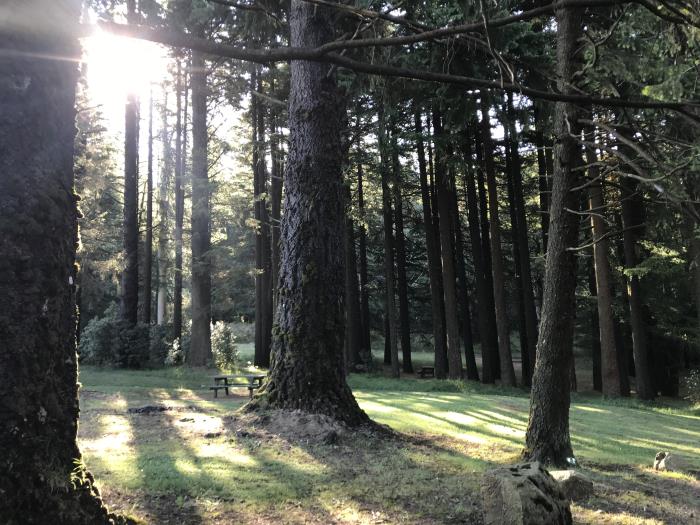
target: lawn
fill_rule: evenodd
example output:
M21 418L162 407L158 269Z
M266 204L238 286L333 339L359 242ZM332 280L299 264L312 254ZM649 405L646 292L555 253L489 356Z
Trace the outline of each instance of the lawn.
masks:
M527 424L528 398L524 392L459 382L409 379L395 380L377 376L350 376L350 383L363 409L375 420L401 433L394 439L365 434L348 434L328 444L266 433L263 429L244 427L230 415L247 400L242 389L231 397L215 399L204 387L211 372L182 368L148 371L122 371L82 367L80 445L106 501L116 509L151 524L298 523L405 523L409 524L480 523L479 475L488 468L517 461ZM595 482L595 496L572 507L576 523L700 523L700 415L678 403L643 406L629 400L612 402L595 397L574 395L571 413L572 440L581 467ZM650 466L657 450L670 450L683 455L690 465L690 474L656 473ZM167 406L166 412L128 413L128 409L146 406Z

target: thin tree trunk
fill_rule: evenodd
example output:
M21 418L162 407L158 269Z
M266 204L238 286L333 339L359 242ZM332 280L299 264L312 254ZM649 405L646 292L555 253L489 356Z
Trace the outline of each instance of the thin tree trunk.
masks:
M163 163L160 175L159 188L159 213L158 254L158 284L157 307L157 325L164 325L167 317L168 263L168 189L172 175L173 168L172 147L168 129L168 121L167 116L168 108L166 90L163 108L161 138L163 149Z
M173 303L173 333L174 339L181 340L182 332L182 289L183 279L182 270L184 203L183 174L184 163L183 144L182 101L183 92L182 71L181 62L178 58L177 67L176 92L176 119L175 172L175 226L174 230L175 250L174 286Z
M259 366L269 367L270 359L273 315L272 265L270 217L267 204L269 199L268 186L268 174L266 158L265 123L265 116L264 105L259 102L257 111L258 145L259 149L258 164L259 188L264 197L257 199L260 210L260 230L262 257L261 275L262 297L262 360ZM259 75L257 89L259 93L263 92L262 79Z
M460 379L462 375L462 366L457 305L456 276L454 257L454 232L451 221L451 200L454 194L454 187L450 179L450 171L447 165L447 157L446 148L444 142L446 138L442 128L442 118L439 110L433 108L433 122L436 153L435 169L437 189L437 197L439 212L439 236L441 248L442 262L443 290L447 341L448 375L449 379Z
M414 115L417 153L418 157L424 228L426 241L431 300L432 326L435 358L446 355L446 335L444 329L444 309L443 298L442 275L439 248L434 232L432 217L430 190L426 165L422 120L420 109L416 108Z
M490 243L493 283L494 299L495 305L501 378L501 382L506 385L515 386L516 382L511 353L509 326L505 297L505 288L503 262L501 249L499 210L495 168L493 160L493 148L489 112L489 102L483 93L481 99L482 123L482 140L484 151L484 162L487 179L490 226Z
M540 102L534 102L533 107L535 130L535 144L537 151L538 179L539 199L539 206L541 226L542 246L542 252L546 255L549 223L549 203L550 185L548 173L544 133L543 131L544 123L541 115Z
M289 150L285 176L286 188L282 223L281 264L271 368L266 384L250 408L285 408L325 414L353 426L370 424L370 420L359 407L346 383L343 359L343 295L344 259L342 239L337 233L343 230L345 202L342 183L341 112L343 107L329 64L300 61L291 61L289 113ZM334 39L332 20L335 11L296 0L292 0L290 14L291 46L314 48Z
M281 215L281 204L283 185L283 165L282 152L280 146L280 131L277 125L277 120L278 116L274 109L271 110L270 127L270 141L272 168L270 190L271 210L270 219L271 241L271 284L273 296L273 313L277 302L277 294L276 290L279 273L280 251L279 241L280 237L280 230L279 226Z
M557 140L554 164L548 247L545 274L545 285L535 368L531 393L530 411L524 455L528 459L563 467L569 465L568 458L573 457L569 428L570 378L575 310L576 262L574 252L569 249L577 242L579 219L577 215L568 211L578 209L581 200L571 189L577 186L580 176L577 170L582 161L578 144L574 138L577 134L579 114L575 104L557 103L555 113L555 127ZM575 90L573 83L574 73L578 71L581 58L576 52L582 32L582 11L571 7L556 10L557 30L557 58L558 88L563 93L570 93Z
M153 238L153 91L151 87L149 99L148 155L147 164L147 183L146 212L146 228L144 262L144 267L143 314L143 322L150 325L151 319L152 278Z
M403 206L401 190L402 181L398 147L396 137L396 130L392 128L391 135L394 209L396 256L398 297L399 301L399 321L402 358L402 368L404 373L413 373L413 368L411 360L410 321L406 267L406 252L403 219Z
M360 261L360 286L362 327L365 356L365 365L371 366L371 348L370 325L369 300L367 257L367 235L365 221L364 192L363 187L363 173L362 162L358 161L357 171L358 179L358 205L361 221L359 239Z
M380 105L379 113L378 136L381 161L381 179L384 232L385 298L385 313L388 330L385 337L385 356L390 358L392 377L399 377L400 373L398 357L398 336L395 301L395 285L393 223L392 200L391 191L389 185L389 180L391 176L389 162L389 150L390 145L387 140L383 107ZM388 357L386 353L387 348L386 343L387 338L389 342Z
M206 65L202 55L196 51L192 53L192 180L191 247L192 251L191 286L191 302L192 326L189 364L193 366L205 366L212 360L211 339L211 268L210 209L207 144L208 140L207 123L207 88Z
M465 143L467 165L465 171L465 187L472 254L472 259L474 268L478 308L477 316L481 346L482 364L482 381L487 384L495 382L494 366L491 358L497 351L496 345L492 345L493 339L490 333L492 326L490 320L494 317L492 297L492 290L485 277L484 258L483 256L477 193L472 160L471 142L468 136Z
M590 181L593 181L589 188L589 208L591 215L591 224L594 243L593 247L597 305L600 348L600 369L602 394L609 396L620 396L622 392L620 377L621 371L618 367L618 360L614 334L613 301L611 290L611 270L609 260L609 247L607 237L607 226L604 219L605 211L605 206L601 176L595 149L592 145L587 145L585 149Z
M362 354L361 350L362 340L359 288L357 273L357 264L355 246L355 229L351 213L351 194L349 184L346 191L347 210L346 215L345 242L344 248L345 254L345 292L346 314L346 360L348 367L348 371L354 370L355 366L362 363Z
M0 304L0 459L0 524L29 524L52 523L89 524L125 523L124 519L109 515L84 465L77 444L78 413L78 357L76 353L76 294L77 197L74 193L75 90L81 49L77 37L80 2L44 0L13 0L3 4L3 26L0 30L4 54L0 64L0 98L2 105L0 124L0 258L2 262ZM14 31L16 27L35 27L37 20L52 21L39 32ZM45 60L56 55L65 60Z

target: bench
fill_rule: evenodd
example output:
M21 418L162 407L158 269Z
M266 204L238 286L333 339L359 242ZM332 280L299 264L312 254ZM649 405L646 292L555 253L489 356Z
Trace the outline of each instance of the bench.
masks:
M418 374L420 378L433 377L435 377L434 368L435 367L428 366L424 366L419 370Z
M221 375L213 376L214 384L208 388L214 391L214 397L217 398L219 390L224 390L226 395L229 396L229 388L244 387L248 389L250 398L252 399L254 390L259 389L262 385L262 381L266 376L263 374L245 374L243 375Z

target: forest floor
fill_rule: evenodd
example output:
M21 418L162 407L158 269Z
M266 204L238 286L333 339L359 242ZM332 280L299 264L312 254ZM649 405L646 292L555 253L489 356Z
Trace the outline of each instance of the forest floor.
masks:
M349 380L362 407L373 419L399 432L396 439L362 433L344 433L337 439L321 441L271 432L231 416L248 399L243 389L217 399L205 388L213 371L178 368L148 371L127 371L81 367L81 410L79 438L86 462L111 508L151 524L382 524L424 524L481 523L479 489L481 473L495 466L516 462L524 440L528 413L528 398L525 391L458 382L352 375ZM571 429L574 449L583 471L595 482L595 496L572 506L575 523L648 524L700 524L700 410L669 401L646 407L632 400L608 401L592 395L575 394L571 403ZM690 473L660 473L650 468L656 451L667 450L682 455L689 464ZM147 406L165 408L161 411L129 412Z

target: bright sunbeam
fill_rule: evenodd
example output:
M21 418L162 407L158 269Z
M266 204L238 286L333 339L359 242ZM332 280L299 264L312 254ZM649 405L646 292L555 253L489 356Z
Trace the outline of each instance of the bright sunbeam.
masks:
M123 119L124 105L128 93L134 93L144 101L148 99L151 83L160 82L167 72L167 61L165 49L153 43L113 35L103 31L99 31L92 36L83 39L84 57L87 67L88 92L92 103L101 106L104 116L110 121L115 123Z

